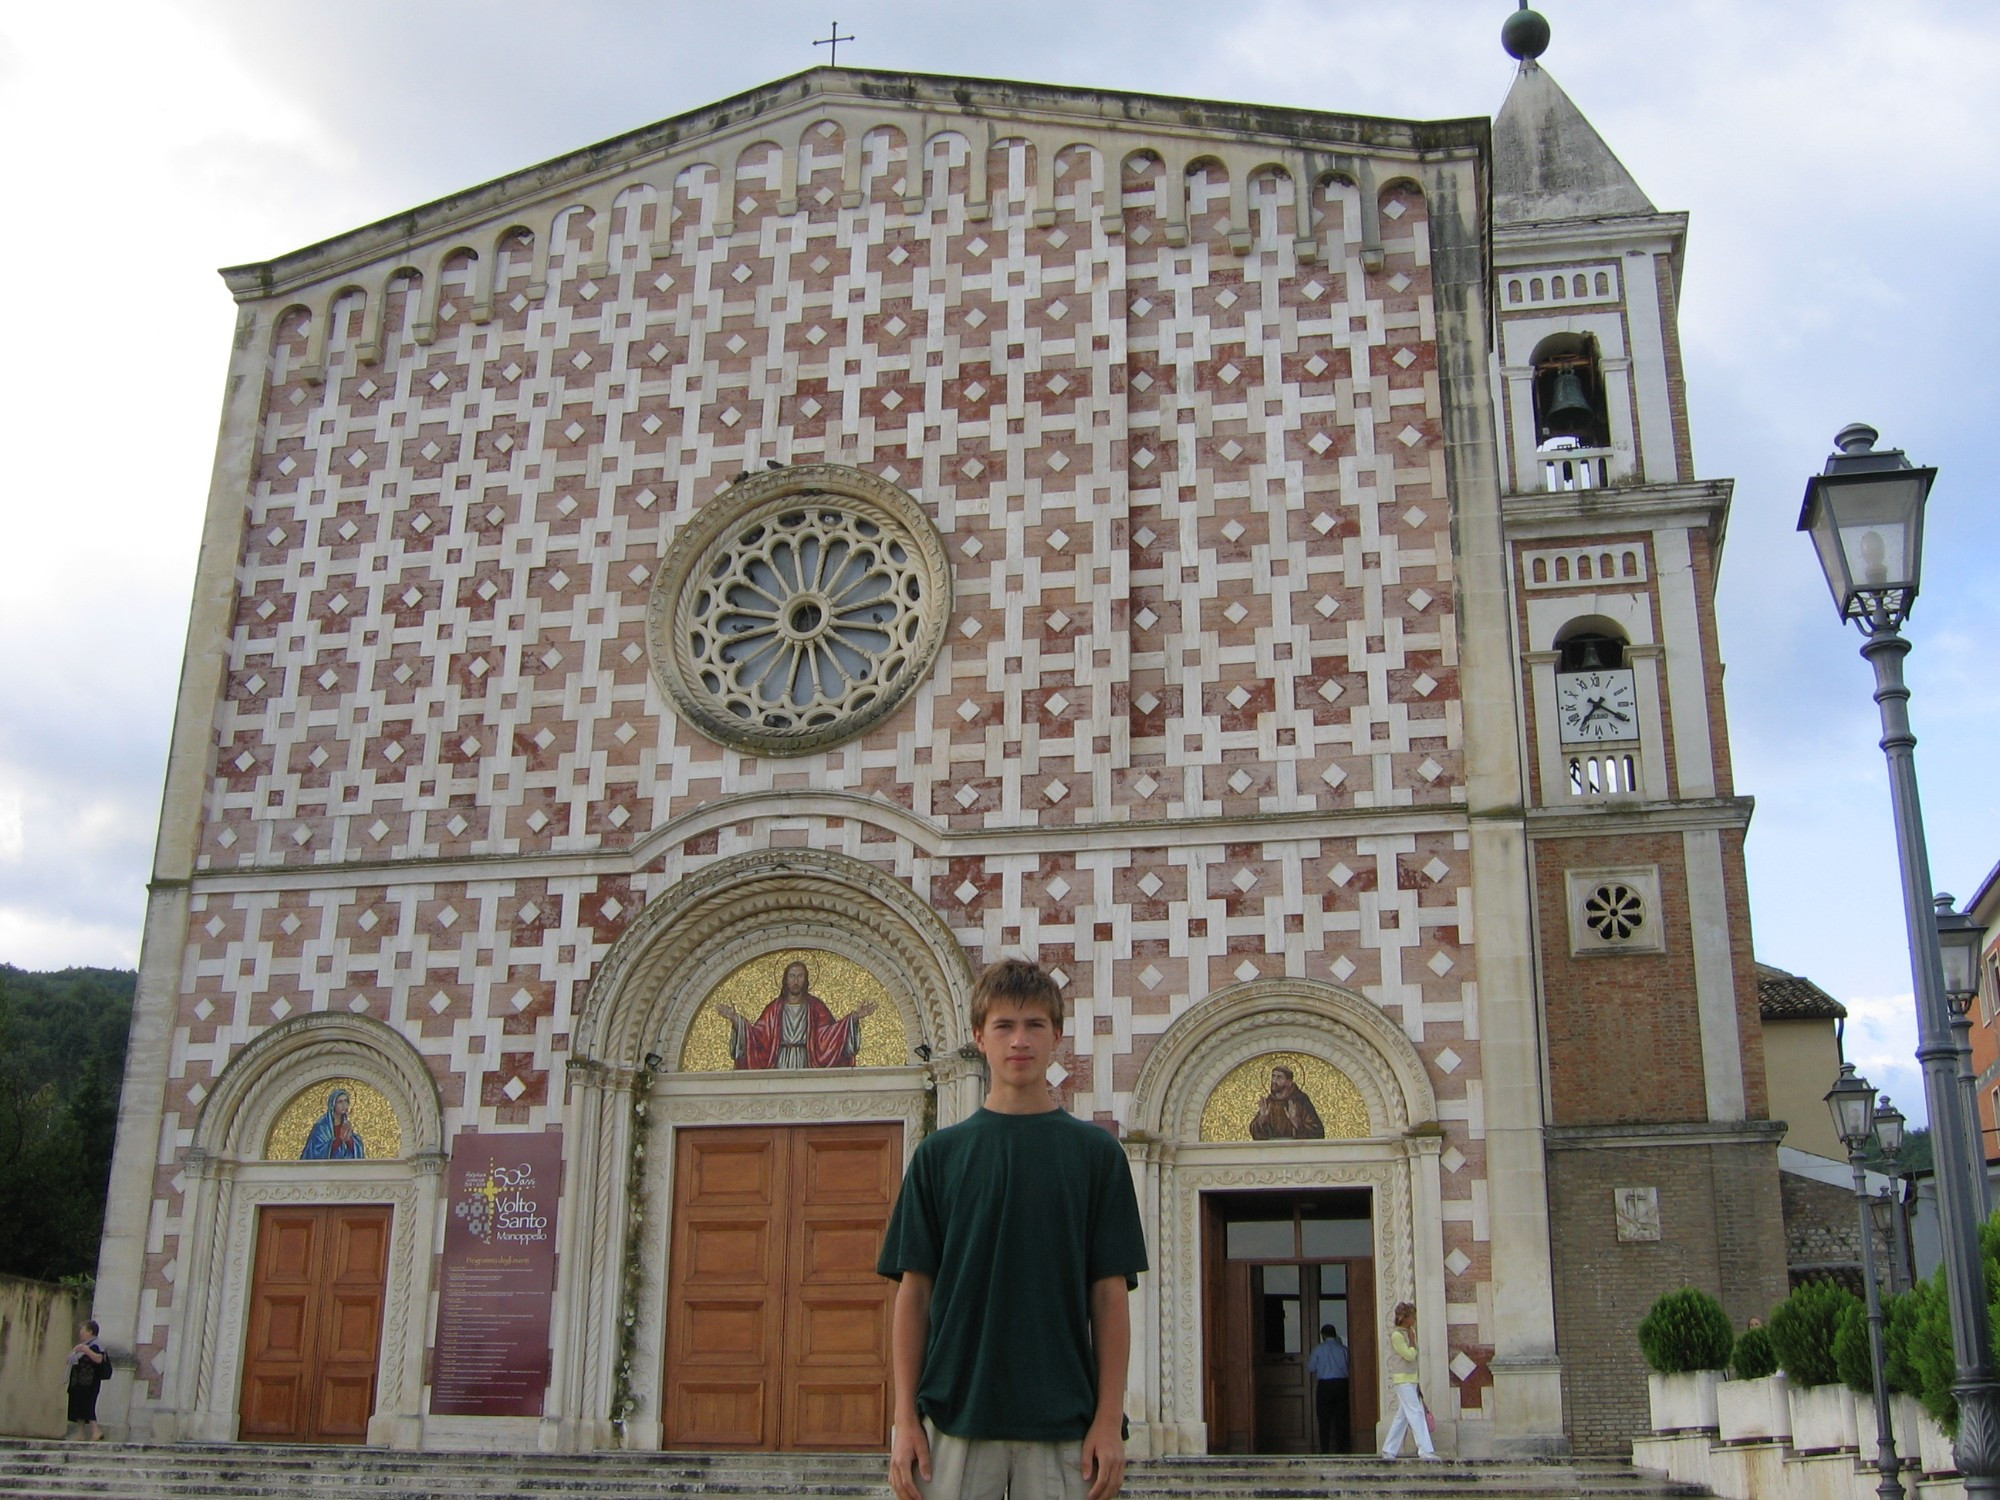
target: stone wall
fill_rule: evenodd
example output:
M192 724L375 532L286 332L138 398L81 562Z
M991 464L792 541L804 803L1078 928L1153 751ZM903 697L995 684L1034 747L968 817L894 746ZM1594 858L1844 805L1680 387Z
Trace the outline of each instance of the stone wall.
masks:
M1827 1278L1842 1282L1859 1295L1861 1258L1858 1204L1851 1189L1786 1170L1780 1174L1789 1280L1795 1285L1804 1279ZM1878 1232L1875 1237L1878 1273L1886 1282L1891 1264L1893 1237Z
M41 1282L0 1274L0 1435L31 1437L59 1437L64 1433L66 1357L75 1341L74 1330L90 1313L90 1302L82 1293Z

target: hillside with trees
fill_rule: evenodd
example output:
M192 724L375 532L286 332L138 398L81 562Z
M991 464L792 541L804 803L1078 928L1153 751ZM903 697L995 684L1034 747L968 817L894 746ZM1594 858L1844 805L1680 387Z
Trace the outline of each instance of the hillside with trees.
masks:
M127 1035L137 975L133 971L79 968L37 974L0 964L0 1271L50 1281L94 1275L114 1139Z

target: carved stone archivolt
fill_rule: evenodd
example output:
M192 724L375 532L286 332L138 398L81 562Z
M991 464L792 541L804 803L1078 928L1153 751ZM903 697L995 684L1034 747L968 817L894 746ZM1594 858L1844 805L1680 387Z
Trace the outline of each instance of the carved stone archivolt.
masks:
M651 1052L674 1068L696 1011L720 981L751 957L788 948L823 948L852 959L874 973L902 1014L911 1046L927 1045L937 1057L954 1052L969 1035L964 1020L973 977L965 953L938 915L900 880L863 861L821 850L760 850L717 862L649 902L601 963L586 999L573 1044L577 1056L633 1069Z
M651 595L648 631L654 670L684 718L714 740L763 755L800 755L853 739L895 711L928 674L941 648L953 605L949 561L935 528L914 498L880 477L841 464L791 466L745 478L698 510L675 537Z
M295 1017L264 1032L232 1057L203 1106L194 1131L193 1148L209 1159L259 1160L278 1116L302 1090L325 1080L348 1076L365 1082L387 1098L400 1124L403 1156L442 1151L442 1108L435 1081L416 1050L393 1028L372 1018L332 1012L319 1012Z
M1436 1102L1422 1060L1400 1027L1368 1000L1336 987L1304 979L1259 980L1217 991L1176 1020L1151 1052L1134 1085L1131 1127L1149 1134L1187 1142L1199 1140L1201 1112L1215 1087L1237 1066L1264 1053L1292 1050L1322 1057L1350 1079L1364 1099L1377 1136L1399 1136L1415 1124L1435 1120Z

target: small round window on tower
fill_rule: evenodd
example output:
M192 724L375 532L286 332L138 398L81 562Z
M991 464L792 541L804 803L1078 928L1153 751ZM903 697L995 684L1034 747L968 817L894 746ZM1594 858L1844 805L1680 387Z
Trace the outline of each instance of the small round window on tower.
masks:
M1644 903L1639 893L1630 886L1620 883L1607 883L1597 887L1584 903L1586 925L1601 940L1607 942L1625 942L1638 932L1645 922Z

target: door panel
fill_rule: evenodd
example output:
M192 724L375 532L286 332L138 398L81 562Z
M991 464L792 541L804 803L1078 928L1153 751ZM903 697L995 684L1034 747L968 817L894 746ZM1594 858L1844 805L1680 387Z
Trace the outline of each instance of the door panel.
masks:
M786 1311L787 1347L784 1368L784 1447L791 1449L878 1449L887 1445L890 1398L889 1348L895 1284L874 1274L875 1255L899 1184L902 1156L899 1126L843 1126L794 1131L791 1272Z
M782 1246L775 1225L782 1212L783 1166L779 1133L764 1129L679 1131L676 1148L676 1207L670 1265L666 1399L664 1409L669 1445L696 1447L768 1447L774 1437L766 1391L780 1343L775 1326L782 1312L770 1294L782 1271Z
M888 1442L889 1336L894 1286L873 1271L902 1167L900 1126L857 1126L683 1130L677 1134L675 1212L670 1269L664 1415L666 1446L675 1448L880 1449Z
M363 1443L374 1404L387 1274L390 1210L389 1206L336 1206L260 1209L239 1415L239 1436L278 1442Z

